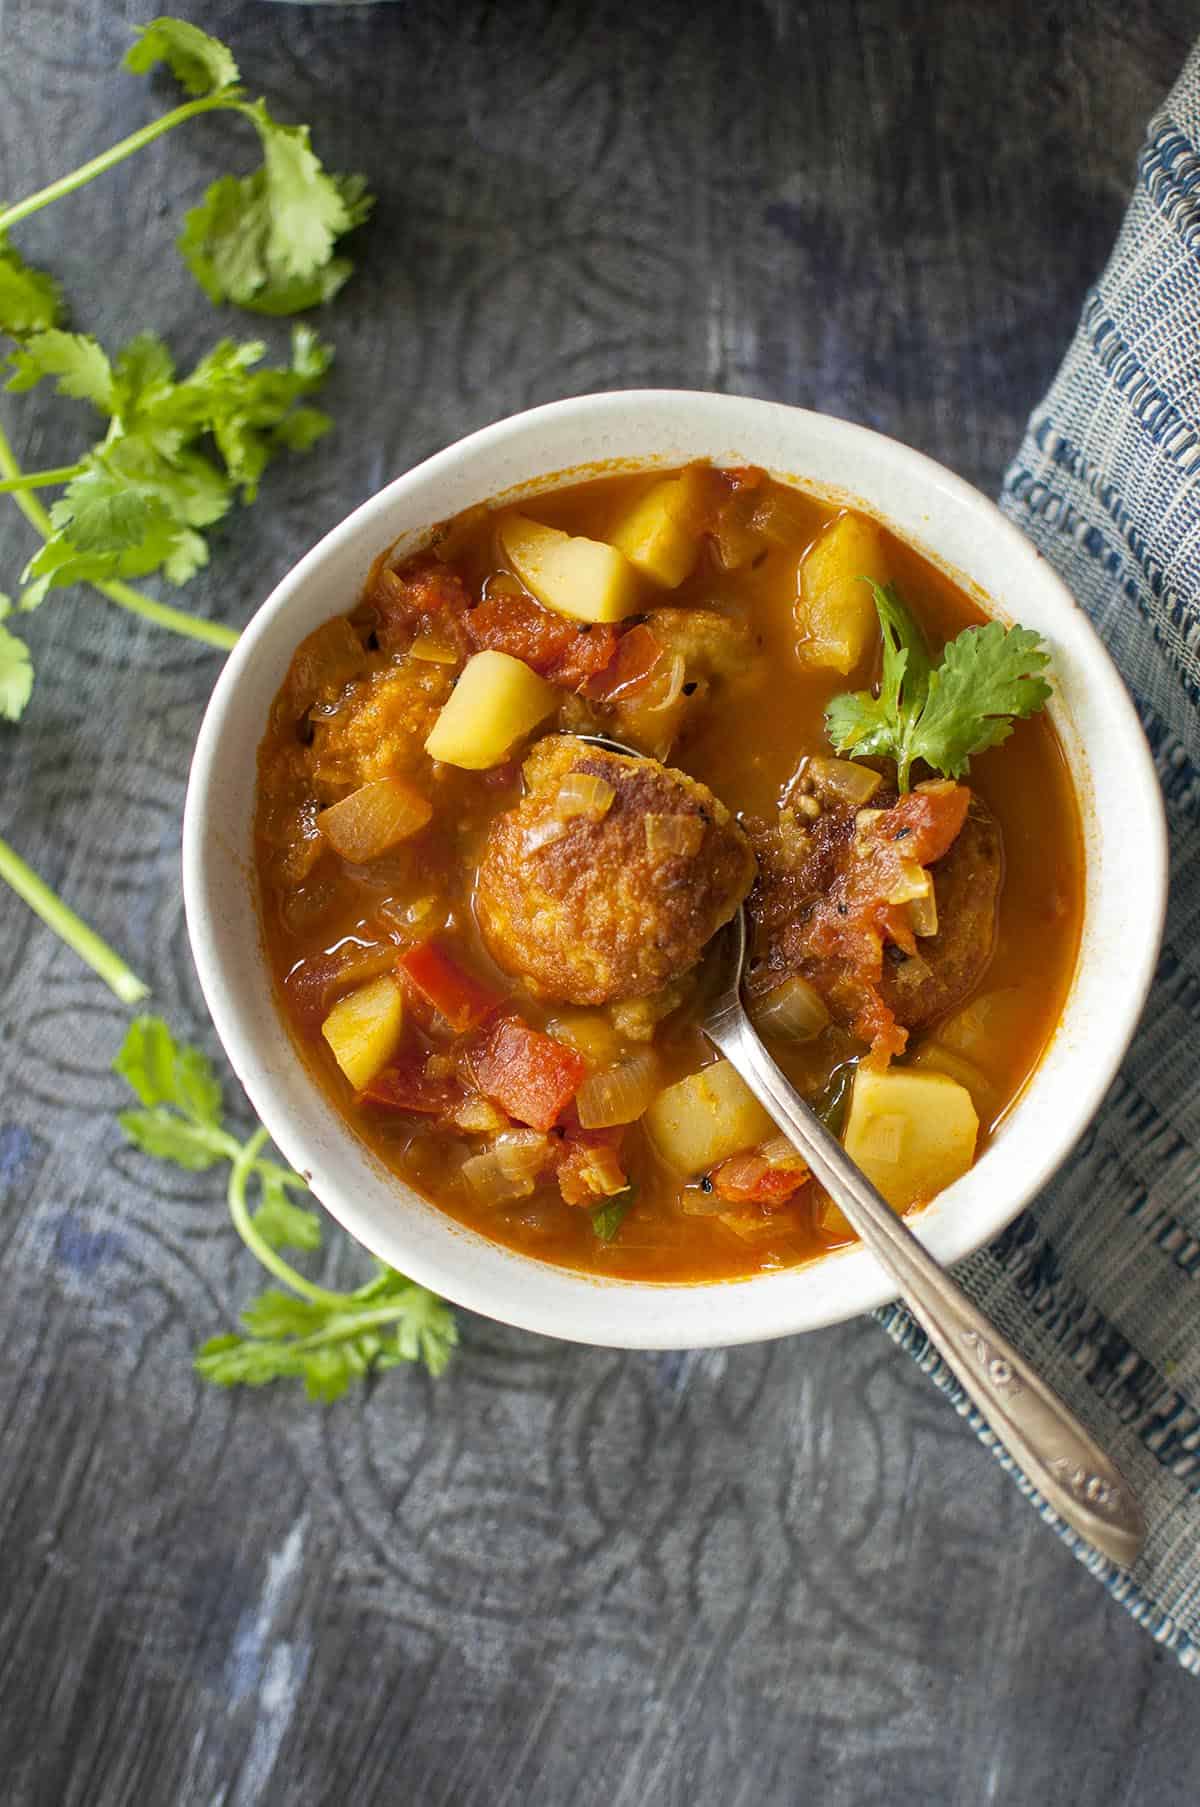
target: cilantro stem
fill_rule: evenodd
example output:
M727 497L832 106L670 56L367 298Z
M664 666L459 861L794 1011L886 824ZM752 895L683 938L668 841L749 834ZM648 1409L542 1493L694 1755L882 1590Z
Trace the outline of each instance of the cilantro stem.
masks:
M57 934L78 956L96 972L123 1003L132 1006L148 995L150 989L128 966L115 951L72 911L6 842L0 839L0 879L7 883L53 932Z
M292 1353L317 1349L357 1337L364 1331L408 1316L412 1309L411 1297L400 1301L366 1310L348 1311L344 1322L310 1334L289 1344ZM335 1295L344 1307L354 1295Z
M291 1290L315 1303L345 1308L346 1295L319 1287L295 1271L259 1234L252 1221L246 1199L247 1181L258 1163L258 1152L268 1137L267 1129L260 1127L241 1147L231 1165L227 1190L228 1209L235 1228L248 1249L263 1266Z
M115 604L168 630L223 650L232 649L239 637L237 631L222 624L196 617L146 596L122 579L96 580L91 586ZM0 426L0 476L6 480L0 490L7 489L31 526L46 540L55 531L50 516L36 497L17 485L24 475L2 426Z
M187 120L205 113L222 110L242 111L244 107L240 90L228 89L183 104L136 131L69 173L0 212L0 235L7 233L12 227L53 202L71 193Z
M87 468L83 462L72 465L30 473L0 481L0 494L14 494L20 491L52 487L68 483Z

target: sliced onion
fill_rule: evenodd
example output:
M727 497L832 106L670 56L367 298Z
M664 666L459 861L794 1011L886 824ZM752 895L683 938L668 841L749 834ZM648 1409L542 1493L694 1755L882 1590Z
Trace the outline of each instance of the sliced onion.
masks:
M399 777L388 777L370 782L319 814L316 825L339 856L356 864L367 863L427 826L432 816L432 804L409 784Z
M853 807L865 804L875 795L883 782L881 774L858 762L817 756L806 759L802 775L811 779L815 790L819 795Z
M428 633L423 633L414 640L409 650L411 657L424 662L447 665L458 664L459 654L453 647Z
M810 532L805 519L805 502L800 498L789 495L786 490L771 488L762 493L754 508L749 524L752 530L776 545L790 545L807 538Z
M461 1174L480 1203L497 1205L531 1195L548 1163L549 1148L548 1139L538 1134L529 1139L517 1132L512 1135L500 1137L491 1149L470 1158L462 1164Z
M650 858L656 861L678 856L691 857L697 853L704 839L705 825L698 815L648 813L644 818L644 829L647 852Z
M565 837L569 830L569 823L556 816L550 816L532 825L524 832L523 846L526 853L532 853Z
M649 712L656 713L672 707L681 696L685 679L685 663L682 655L676 654L672 659L664 674L656 683L656 688L661 690L661 694L653 701L639 699L639 706L643 707Z
M761 1145L756 1154L770 1167L785 1170L796 1168L803 1168L807 1170L808 1164L804 1157L786 1137L778 1136Z
M910 904L932 897L933 882L927 870L915 861L903 861L897 880L886 896L886 901L893 905Z
M810 1040L820 1033L829 1022L829 1012L823 1000L813 986L799 974L793 974L752 1003L750 1013L755 1026L761 1034L796 1041Z
M914 935L920 938L929 938L937 935L939 926L935 891L931 883L928 893L923 897L911 900L909 904L909 918Z
M631 1123L641 1116L661 1087L660 1065L656 1054L648 1050L633 1055L618 1064L591 1075L579 1090L575 1102L580 1123L586 1129L605 1128Z
M567 774L559 790L553 806L554 814L564 821L582 817L594 823L601 821L611 807L616 795L615 789L607 780L590 773L575 771Z

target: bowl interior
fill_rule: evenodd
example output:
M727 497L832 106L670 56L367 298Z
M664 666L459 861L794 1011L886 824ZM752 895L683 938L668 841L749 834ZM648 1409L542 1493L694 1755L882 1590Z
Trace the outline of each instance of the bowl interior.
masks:
M261 939L250 857L257 750L269 708L298 641L319 623L352 605L376 553L391 541L418 543L432 525L474 503L555 486L607 468L670 466L698 458L768 467L774 475L858 504L985 595L993 612L1037 629L1053 648L1056 695L1050 708L1075 780L1086 842L1086 902L1079 965L1059 1029L1028 1087L975 1167L915 1220L921 1237L943 1263L963 1257L998 1232L1047 1179L1085 1127L1111 1081L1140 1011L1156 958L1165 898L1165 833L1156 776L1134 710L1106 654L1069 593L1029 543L979 493L925 457L860 427L776 404L697 393L643 391L577 398L503 421L440 453L372 498L300 561L257 613L224 668L198 739L184 816L184 884L188 924L201 984L230 1061L271 1136L336 1219L376 1254L459 1304L529 1329L581 1341L638 1348L728 1344L790 1333L855 1315L895 1295L886 1275L864 1250L846 1250L800 1269L705 1285L665 1285L593 1278L546 1265L492 1244L439 1212L384 1169L339 1117L297 1056L276 1005Z

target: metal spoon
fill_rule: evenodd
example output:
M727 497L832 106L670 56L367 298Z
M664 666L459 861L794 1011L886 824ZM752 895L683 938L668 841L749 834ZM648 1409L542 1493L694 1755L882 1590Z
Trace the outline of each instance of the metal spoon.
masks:
M744 905L722 932L727 941L728 980L701 1023L705 1034L737 1071L836 1202L864 1244L896 1283L899 1295L997 1435L1052 1509L1100 1552L1124 1568L1132 1566L1145 1540L1145 1522L1138 1500L1118 1470L1069 1409L981 1313L890 1206L802 1098L767 1051L748 1015L741 997L748 942ZM580 735L576 738L633 758L645 755L604 735Z

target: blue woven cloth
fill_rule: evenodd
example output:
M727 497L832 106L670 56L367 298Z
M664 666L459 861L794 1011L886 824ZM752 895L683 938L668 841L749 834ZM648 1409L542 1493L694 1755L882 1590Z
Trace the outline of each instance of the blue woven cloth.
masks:
M1017 1480L1076 1553L1145 1627L1192 1671L1200 1671L1200 752L1200 86L1199 45L1150 129L1139 161L1136 191L1108 267L1087 298L1075 339L1006 476L1001 506L1055 566L1093 620L1138 701L1165 793L1171 842L1171 896L1164 944L1148 1009L1124 1067L1087 1137L1050 1188L992 1245L955 1270L974 1299L1032 1360L1110 1450L1143 1500L1150 1528L1145 1551L1131 1574L1120 1572L1063 1525L1019 1474ZM916 1357L1008 1467L1013 1466L911 1318L896 1305L876 1314L892 1336Z

